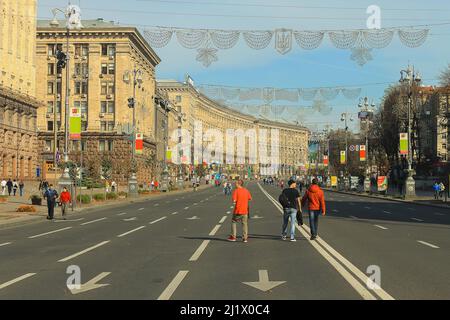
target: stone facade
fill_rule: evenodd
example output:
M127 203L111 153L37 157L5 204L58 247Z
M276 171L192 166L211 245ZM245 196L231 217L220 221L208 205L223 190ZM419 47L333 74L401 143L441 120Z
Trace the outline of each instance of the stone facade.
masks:
M37 108L41 105L35 98L35 46L36 14L36 0L0 0L0 146L2 154L0 158L1 174L3 178L22 179L36 179L37 155L37 141L36 126Z
M174 81L158 81L158 90L166 92L178 115L178 119L174 118L169 121L169 136L180 128L189 132L191 137L195 137L196 121L201 121L203 134L209 129L215 129L225 138L227 129L237 130L242 129L244 133L248 130L255 130L258 149L265 148L270 156L271 144L271 130L277 130L279 137L279 145L275 146L279 153L279 161L280 165L277 172L271 172L263 167L259 158L253 159L249 151L250 138L245 139L245 154L240 154L245 160L243 165L239 164L236 158L227 160L225 155L227 146L224 138L223 144L224 155L218 158L225 160L220 164L224 170L242 176L246 174L251 170L254 174L269 175L276 174L286 176L298 172L300 166L307 163L309 130L304 127L280 123L273 121L259 119L233 110L210 99L201 93L188 81L181 83ZM175 152L177 143L182 141L175 139L169 139L169 147ZM194 159L191 151L191 159L184 159L195 165L203 163L204 159ZM262 145L262 133L267 130L267 141ZM201 155L207 146L208 140L200 148ZM236 139L234 145L235 156L238 156ZM212 142L215 137L210 137Z
M84 164L88 163L87 158L95 164L105 159L113 159L113 167L117 161L131 161L131 136L133 120L133 109L128 107L128 99L135 95L135 106L136 132L144 135L144 150L142 155L136 155L139 182L149 181L152 172L146 164L157 151L157 141L155 133L156 106L154 102L156 86L155 77L155 68L160 59L135 27L124 27L100 19L96 20L83 20L83 30L69 32L69 106L80 106L82 115L82 141L69 144L69 159L79 162L81 158L81 153L86 153ZM59 48L66 52L67 48L67 32L63 21L58 25L52 25L50 21L38 21L37 38L37 75L39 82L36 90L38 98L46 103L46 107L38 109L38 120L39 138L44 149L41 155L41 161L44 167L52 167L56 151L63 152L64 145L62 139L65 123L65 108L66 76L67 68L58 71L55 50ZM119 181L127 180L121 168L113 168L113 179ZM54 124L61 138L54 149Z

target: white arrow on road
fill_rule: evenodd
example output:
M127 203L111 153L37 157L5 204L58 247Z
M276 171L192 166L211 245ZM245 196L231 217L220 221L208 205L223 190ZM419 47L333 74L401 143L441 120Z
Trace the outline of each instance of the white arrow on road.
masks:
M266 270L259 270L259 281L257 282L244 282L242 283L262 291L266 292L286 282L287 281L269 281L268 271Z
M123 219L123 221L128 221L126 222L130 221L134 221L138 218L135 217L131 217L133 218Z
M253 215L255 216L250 216L251 219L261 219L264 218L257 215Z
M194 216L190 218L187 218L187 220L196 220L201 219L196 216Z
M101 280L110 274L112 272L103 272L87 282L77 288L76 287L75 285L67 285L68 289L70 290L72 294L78 294L92 290L97 289L101 287L107 286L110 284L98 284L97 282Z

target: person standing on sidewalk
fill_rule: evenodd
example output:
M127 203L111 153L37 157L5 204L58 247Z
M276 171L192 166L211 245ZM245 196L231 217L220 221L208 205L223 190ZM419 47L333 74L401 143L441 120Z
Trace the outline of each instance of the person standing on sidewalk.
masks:
M71 202L71 195L69 191L68 191L66 187L64 187L59 199L60 199L61 209L62 216L65 221L66 219L66 211L68 206Z
M433 186L434 194L434 199L437 200L438 200L439 196L439 192L440 188L438 182L435 182Z
M279 198L280 203L283 207L283 215L282 236L282 240L286 240L287 236L287 228L290 219L290 241L295 242L295 223L297 219L297 213L299 210L301 215L301 207L300 194L296 187L296 182L293 180L289 180L288 185L289 187L283 190Z
M6 190L7 182L4 178L1 182L2 194L2 195L6 195Z
M301 201L302 206L304 206L308 200L309 217L311 236L310 240L316 240L318 233L318 221L320 213L324 216L326 215L326 209L324 196L323 192L318 185L318 179L314 178L310 187L305 193Z
M45 197L47 201L48 213L47 219L49 220L53 220L54 216L54 210L56 203L56 199L58 198L58 194L56 190L53 189L53 185L51 183L48 188L45 192L44 195L44 199Z
M17 191L19 187L19 186L16 180L14 178L13 183L13 195L16 196Z
M8 181L6 185L8 190L8 195L11 196L11 194L13 186L13 181L12 183L11 179L8 179Z
M232 219L231 234L228 238L228 241L236 242L237 226L235 225L239 222L242 223L243 229L243 242L248 242L248 222L249 206L249 202L252 198L250 193L247 189L243 187L244 182L241 179L236 182L236 188L233 193L232 197L234 205L234 210Z
M20 179L19 186L19 194L21 198L23 196L24 186L24 182L21 180Z

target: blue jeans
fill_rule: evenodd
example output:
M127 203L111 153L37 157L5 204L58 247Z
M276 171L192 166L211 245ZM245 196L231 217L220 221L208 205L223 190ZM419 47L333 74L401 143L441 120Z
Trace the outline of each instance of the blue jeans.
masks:
M318 232L318 220L321 213L321 211L319 210L309 210L309 221L311 233L312 236L317 236Z
M284 208L283 221L282 231L282 235L285 236L287 235L287 228L290 217L291 225L290 236L292 240L295 236L295 225L296 219L297 209L291 208Z

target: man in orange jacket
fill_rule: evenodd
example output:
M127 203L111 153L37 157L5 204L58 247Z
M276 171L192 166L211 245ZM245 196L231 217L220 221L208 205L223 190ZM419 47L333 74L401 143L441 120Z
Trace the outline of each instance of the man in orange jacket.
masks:
M326 208L325 203L324 194L318 185L318 179L314 178L310 187L306 192L301 201L303 207L308 200L309 218L311 233L311 240L315 240L317 238L318 230L318 219L321 212L324 217L326 213Z

